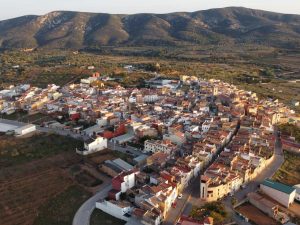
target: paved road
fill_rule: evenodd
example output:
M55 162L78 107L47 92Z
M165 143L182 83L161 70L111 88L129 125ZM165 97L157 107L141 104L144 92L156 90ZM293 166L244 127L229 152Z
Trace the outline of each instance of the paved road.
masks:
M171 225L176 224L176 223L183 212L184 215L185 210L187 205L190 204L192 198L195 198L200 189L197 188L197 185L198 187L200 183L199 180L199 176L195 177L197 178L194 178L190 185L183 191L183 195L182 199L177 199L176 201L177 203L176 208L171 208L166 218L163 223L163 225Z
M78 210L75 215L73 219L72 225L89 225L90 223L90 217L92 213L95 208L96 202L101 199L105 198L112 187L111 185L107 185L107 186L97 193L92 197L85 202Z

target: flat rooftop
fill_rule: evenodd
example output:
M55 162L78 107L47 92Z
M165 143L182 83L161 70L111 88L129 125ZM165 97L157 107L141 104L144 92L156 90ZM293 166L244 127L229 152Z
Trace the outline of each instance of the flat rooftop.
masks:
M0 123L0 132L6 132L10 130L14 130L19 127L14 125L4 123Z
M295 188L292 187L275 181L269 179L265 179L262 184L263 185L267 186L276 190L283 192L287 194L290 194L295 191Z

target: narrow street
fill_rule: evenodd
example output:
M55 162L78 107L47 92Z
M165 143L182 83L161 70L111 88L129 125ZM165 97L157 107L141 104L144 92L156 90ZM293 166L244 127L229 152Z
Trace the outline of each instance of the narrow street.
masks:
M275 134L276 134L276 138L274 152L274 158L270 165L263 170L254 180L247 184L246 188L240 190L235 193L233 197L234 197L239 201L245 199L248 193L256 191L258 189L259 185L264 179L272 177L274 174L280 167L284 161L284 158L282 149L282 145L276 131ZM223 201L225 205L227 211L231 214L232 214L234 221L235 221L239 224L243 225L247 225L251 224L245 221L239 216L235 213L232 207L231 202L232 197L228 196Z
M176 224L181 214L188 214L190 210L194 204L195 200L197 201L200 200L199 197L200 184L199 179L200 181L200 176L196 176L198 177L195 177L191 184L183 191L183 195L182 199L177 199L177 203L176 208L171 208L171 209L168 214L167 217L163 223L165 225L171 225Z
M171 209L166 219L163 223L165 225L171 225L176 224L181 214L188 215L191 211L193 206L200 206L206 203L201 201L199 197L200 187L200 180L199 176L194 179L187 189L183 193L183 198L177 201L177 205L175 209ZM277 135L277 130L276 133L276 138L274 152L274 158L270 165L263 170L254 180L247 184L246 188L240 190L233 195L240 201L245 198L247 194L256 190L261 182L265 179L273 176L273 174L277 171L284 161L281 142ZM250 224L234 213L231 203L231 197L226 197L223 202L224 202L227 211L233 216L233 220L237 222L240 225L248 225Z
M217 159L217 155L231 142L232 138L231 138L229 142L219 150L219 152L213 157L212 161L208 164L206 168L203 169L200 174L192 180L188 187L184 190L183 194L183 198L177 200L177 205L175 209L173 208L171 209L163 223L165 225L171 225L176 224L176 223L181 215L181 214L188 215L192 209L193 206L200 206L204 204L206 202L201 201L200 198L200 176L203 175L203 174L206 169L208 167ZM238 131L239 127L237 127Z

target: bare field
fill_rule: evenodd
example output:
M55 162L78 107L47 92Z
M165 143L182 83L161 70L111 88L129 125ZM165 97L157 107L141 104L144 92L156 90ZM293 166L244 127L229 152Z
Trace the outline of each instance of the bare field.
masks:
M72 184L72 181L63 175L60 169L52 168L48 169L44 168L46 169L18 178L14 178L8 179L0 183L0 197L1 201L0 208L0 220L2 225L15 225L19 224L21 225L32 224L35 218L38 213L38 208L42 205L48 200L58 194L62 192Z

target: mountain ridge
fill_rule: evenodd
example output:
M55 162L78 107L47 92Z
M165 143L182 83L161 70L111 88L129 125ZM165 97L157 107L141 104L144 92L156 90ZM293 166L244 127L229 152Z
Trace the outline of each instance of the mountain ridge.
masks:
M0 48L67 48L76 49L88 47L89 48L96 48L104 46L134 46L138 45L147 46L179 46L187 44L192 45L222 44L235 43L251 43L281 47L292 48L297 48L300 44L300 15L277 13L267 11L238 7L228 7L190 12L178 12L163 14L146 13L136 14L121 14L93 13L70 11L54 11L41 16L31 15L0 21Z

